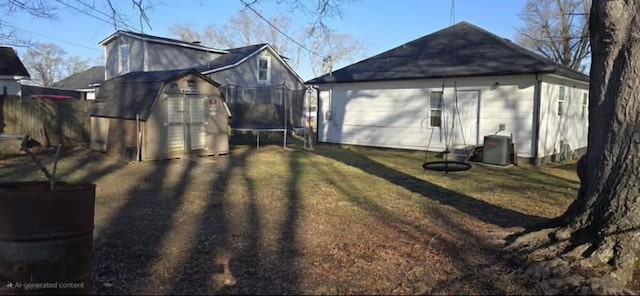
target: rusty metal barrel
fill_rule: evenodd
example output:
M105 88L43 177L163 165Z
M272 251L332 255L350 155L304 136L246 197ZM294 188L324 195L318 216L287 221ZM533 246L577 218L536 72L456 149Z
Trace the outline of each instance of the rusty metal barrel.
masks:
M91 289L91 277L94 221L95 184L70 184L58 182L54 191L49 190L49 182L16 182L0 184L0 294L24 294L31 295L54 294L89 294Z

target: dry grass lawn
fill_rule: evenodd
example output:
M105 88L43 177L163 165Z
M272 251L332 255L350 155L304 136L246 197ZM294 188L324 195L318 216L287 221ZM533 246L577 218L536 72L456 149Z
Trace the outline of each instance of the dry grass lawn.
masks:
M93 293L100 294L466 294L539 294L536 285L520 280L518 267L510 265L501 258L500 246L506 235L561 214L576 195L579 185L573 163L540 167L521 166L498 168L475 165L470 171L445 174L422 170L423 154L419 152L327 145L318 145L315 151L268 146L260 148L238 146L227 156L130 163L97 153L78 150L67 153L59 165L60 174L68 181L88 181L97 184L94 249ZM25 156L0 159L0 181L44 179L42 175ZM52 154L41 155L50 165Z

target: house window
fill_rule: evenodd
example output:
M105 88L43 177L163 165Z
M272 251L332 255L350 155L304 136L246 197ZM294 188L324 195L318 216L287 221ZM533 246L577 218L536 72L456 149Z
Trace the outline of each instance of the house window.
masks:
M586 116L588 108L588 93L583 93L582 108L581 113L581 117L584 119Z
M270 83L270 66L271 62L270 57L266 56L260 56L258 60L258 72L257 74L258 82Z
M441 124L442 98L443 93L440 91L435 91L430 93L430 127L441 127Z
M125 73L129 72L129 48L127 44L124 44L119 46L119 52L118 50L119 56L118 54L119 60L119 73Z
M564 112L565 94L565 88L564 86L560 86L559 88L558 99L557 104L558 102L557 109L557 115L559 116L563 116Z

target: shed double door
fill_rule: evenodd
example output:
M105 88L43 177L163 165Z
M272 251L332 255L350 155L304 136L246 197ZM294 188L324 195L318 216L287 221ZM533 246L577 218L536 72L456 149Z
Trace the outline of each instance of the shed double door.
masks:
M199 95L178 95L167 98L167 147L168 152L181 152L205 149L206 135L205 127L207 122L205 111L205 105L206 97Z

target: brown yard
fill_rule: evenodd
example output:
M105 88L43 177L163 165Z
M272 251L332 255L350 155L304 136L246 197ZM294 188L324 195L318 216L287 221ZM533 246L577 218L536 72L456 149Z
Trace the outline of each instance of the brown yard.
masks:
M219 293L243 294L537 294L541 292L537 286L519 278L520 270L503 259L500 250L505 236L561 214L575 195L579 186L573 164L556 165L537 168L525 166L497 168L476 165L470 171L446 174L422 171L423 154L419 152L321 145L314 151L268 146L261 148L237 146L226 156L134 163L83 150L68 151L59 165L62 178L68 181L88 181L97 184L94 249L93 294L196 294ZM42 173L25 157L5 155L0 162L0 181L43 179ZM49 166L53 154L41 154Z

